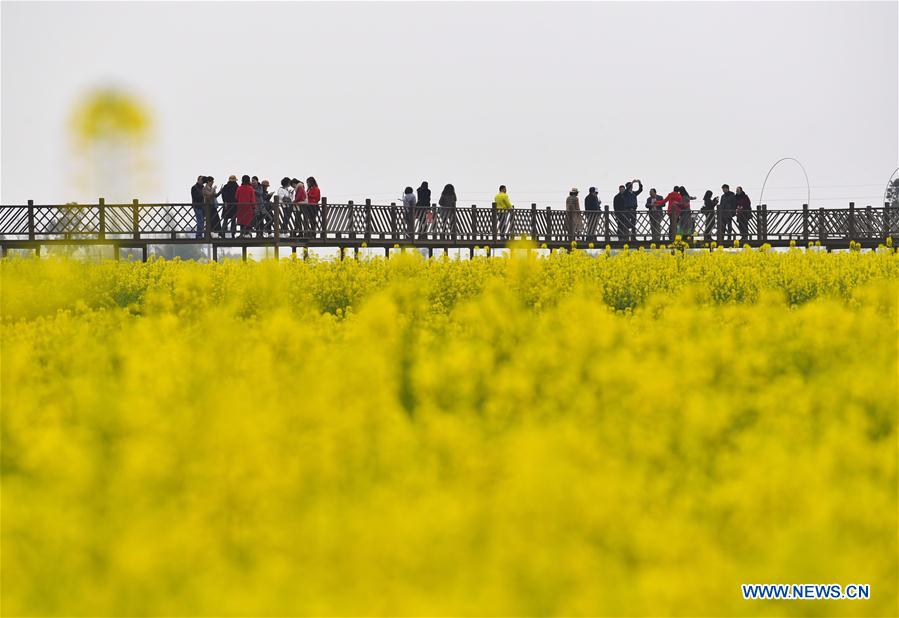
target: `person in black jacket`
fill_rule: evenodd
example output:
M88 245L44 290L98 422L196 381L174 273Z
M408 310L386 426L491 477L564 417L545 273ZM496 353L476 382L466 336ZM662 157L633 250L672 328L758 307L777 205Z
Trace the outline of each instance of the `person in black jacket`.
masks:
M651 234L653 242L659 242L661 238L661 224L663 217L662 207L660 203L661 199L655 188L651 188L649 192L649 196L646 201L646 207L649 212Z
M636 242L636 223L638 203L637 197L643 190L642 182L638 179L633 180L635 181L625 183L626 194L625 192L627 230L628 237L632 242ZM639 184L639 189L636 191L633 190L633 183Z
M202 238L205 231L204 202L203 189L206 179L205 174L198 177L196 184L191 187L191 195L196 224L197 226L195 234L196 238Z
M626 189L625 185L619 185L619 192L613 197L613 207L616 224L616 235L619 241L625 241L627 238L627 202Z
M598 223L601 200L598 196L596 187L590 187L588 194L585 198L584 202L585 216L587 220L587 234L588 240L595 242L597 240L596 233L596 228Z
M733 240L735 237L733 226L733 218L736 213L736 195L729 190L729 185L725 184L722 187L722 195L720 199L719 210L723 232L723 236L724 240Z
M426 181L422 181L421 186L417 189L418 221L419 239L423 239L428 231L429 223L429 219L432 214L430 210L431 204L431 192Z
M236 193L238 188L237 177L231 174L228 181L221 189L221 196L223 204L222 224L221 228L220 237L224 239L227 228L230 219L230 231L233 239L236 233L236 226L237 206Z
M715 211L720 199L716 197L712 198L713 194L711 190L707 190L704 195L703 200L703 206L699 209L704 215L704 240L707 242L711 240L712 236L712 231L715 225Z
M743 191L742 187L736 187L735 202L735 214L742 241L747 241L749 234L749 226L752 211L751 206L751 201L748 195Z

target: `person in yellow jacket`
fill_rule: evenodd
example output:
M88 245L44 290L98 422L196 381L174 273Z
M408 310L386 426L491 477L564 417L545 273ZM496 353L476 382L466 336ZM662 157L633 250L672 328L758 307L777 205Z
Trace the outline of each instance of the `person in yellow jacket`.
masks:
M498 194L494 197L494 204L497 211L497 230L499 235L504 236L507 234L507 228L510 215L513 207L507 194L506 185L500 185Z

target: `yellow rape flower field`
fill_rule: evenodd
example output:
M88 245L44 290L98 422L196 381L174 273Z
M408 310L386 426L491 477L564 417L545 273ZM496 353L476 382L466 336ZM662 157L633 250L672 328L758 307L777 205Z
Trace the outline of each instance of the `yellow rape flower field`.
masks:
M685 255L642 251L484 257L460 261L405 255L367 260L198 263L4 259L2 265L2 609L3 615L865 615L897 616L897 411L899 407L899 255L889 253L717 252ZM743 601L741 583L869 583L870 600Z

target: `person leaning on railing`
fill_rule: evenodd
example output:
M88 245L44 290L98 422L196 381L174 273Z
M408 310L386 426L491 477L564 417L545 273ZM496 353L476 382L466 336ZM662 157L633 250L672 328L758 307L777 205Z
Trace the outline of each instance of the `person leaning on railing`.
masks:
M440 208L442 226L444 235L449 236L452 234L452 218L456 215L454 209L457 203L457 199L453 184L447 184L444 189L439 199L438 204Z
M507 232L506 228L508 224L509 215L513 207L508 195L507 190L505 185L501 185L497 194L494 199L494 204L497 210L497 226L499 235L505 235Z

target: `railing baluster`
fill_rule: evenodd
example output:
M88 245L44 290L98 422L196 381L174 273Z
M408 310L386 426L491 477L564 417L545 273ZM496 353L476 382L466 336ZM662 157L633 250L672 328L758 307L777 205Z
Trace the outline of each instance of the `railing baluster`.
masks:
M806 245L809 241L809 204L803 204L802 209L802 225L803 241Z
M139 206L138 208L139 200L137 199L133 199L132 204L132 236L134 240L140 240L139 215Z
M34 203L30 198L27 202L27 217L28 233L28 237L31 241L35 240L35 226Z
M106 217L105 198L100 197L98 201L99 219L99 225L98 240L105 240L106 232Z
M366 197L364 210L365 220L364 239L367 244L371 241L371 199Z

